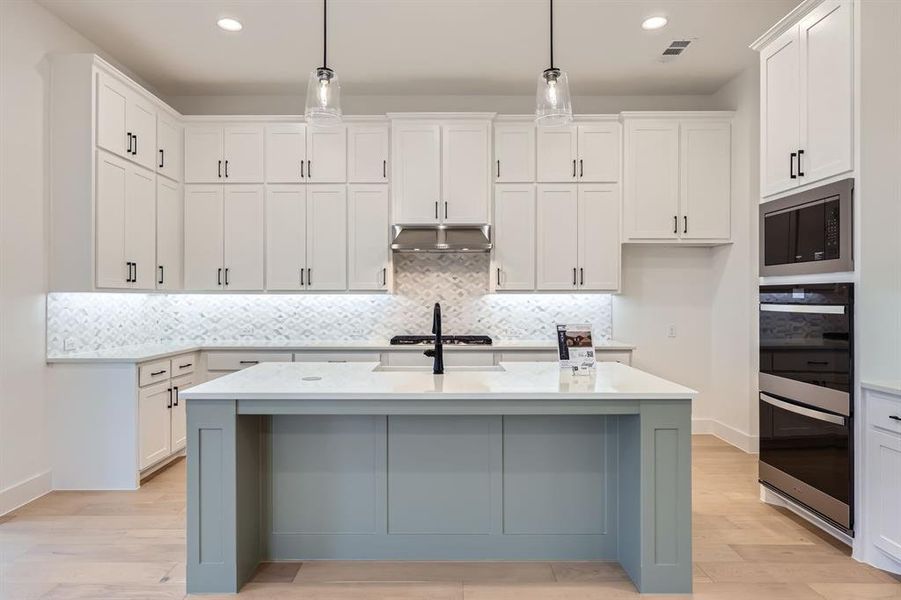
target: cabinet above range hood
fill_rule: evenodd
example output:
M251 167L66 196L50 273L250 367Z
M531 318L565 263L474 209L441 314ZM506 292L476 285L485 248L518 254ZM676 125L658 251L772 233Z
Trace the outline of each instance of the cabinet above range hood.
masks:
M489 252L492 247L489 225L458 225L410 226L394 225L391 249L395 252L468 253Z

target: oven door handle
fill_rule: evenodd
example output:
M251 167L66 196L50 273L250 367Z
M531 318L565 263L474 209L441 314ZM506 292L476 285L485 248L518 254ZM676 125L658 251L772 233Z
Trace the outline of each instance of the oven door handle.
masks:
M776 407L799 415L842 426L846 426L845 417L824 412L810 408L800 406L783 401L760 392L759 396L761 401Z
M760 303L760 311L771 312L800 313L809 314L846 314L846 305L823 305L801 304L780 304Z

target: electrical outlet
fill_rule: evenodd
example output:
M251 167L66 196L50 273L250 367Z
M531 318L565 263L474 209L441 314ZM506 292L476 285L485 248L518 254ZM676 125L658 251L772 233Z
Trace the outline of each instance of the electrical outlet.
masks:
M667 329L667 336L670 338L676 338L677 336L676 326L674 325L669 325Z
M66 338L63 343L65 351L72 351L77 350L77 341L73 338Z

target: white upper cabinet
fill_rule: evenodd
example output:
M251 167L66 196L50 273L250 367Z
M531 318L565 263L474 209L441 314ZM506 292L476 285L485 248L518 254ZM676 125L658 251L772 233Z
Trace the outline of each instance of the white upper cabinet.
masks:
M306 181L314 183L345 183L347 176L346 162L347 158L347 137L346 128L342 126L323 128L308 127L306 139L306 158L307 162Z
M279 123L266 125L265 130L265 164L266 182L271 183L301 183L306 181L306 125L302 123Z
M504 184L495 186L493 242L494 246L494 269L490 276L496 291L516 290L531 290L535 288L535 271L536 209L535 188L534 184Z
M853 50L852 3L839 0L827 0L761 49L761 161L762 195L767 196L780 193L850 171L853 167Z
M570 184L542 184L537 187L537 288L541 290L576 290L578 282L578 186Z
M156 215L156 290L178 290L182 288L184 229L183 221L184 211L182 190L180 184L164 177L157 177L156 204L157 208Z
M731 127L728 121L687 121L681 124L680 141L681 145L680 154L681 187L680 192L680 235L682 239L729 239L731 230Z
M100 147L137 163L149 169L155 169L156 147L156 107L127 84L102 71L98 75L97 142Z
M626 153L624 215L624 234L627 239L676 239L678 235L679 189L679 120L651 120L638 119L626 121Z
M224 189L223 234L224 245L223 250L223 288L229 291L251 291L263 289L264 242L264 204L262 186L229 186Z
M267 187L266 198L266 287L270 290L302 290L305 282L306 256L306 187L298 185L272 185Z
M347 206L346 185L315 185L307 187L307 271L306 286L308 290L327 291L339 291L347 288Z
M580 290L617 291L620 285L621 246L620 233L620 199L619 186L615 184L579 184L578 189L578 263L579 267L578 286Z
M439 124L431 122L411 122L397 121L392 124L392 165L393 222L399 224L422 224L439 222L439 206L441 191L441 128Z
M186 290L222 290L223 238L223 186L213 185L185 186L184 197L185 256L184 265L184 285Z
M157 143L156 172L176 181L181 181L182 177L183 157L183 126L172 116L160 111L157 116Z
M350 185L348 189L348 287L352 290L384 290L388 288L390 259L389 208L389 198L386 186L376 185Z
M347 128L347 179L349 183L384 183L388 181L388 160L390 141L388 124L349 124Z
M573 182L577 181L578 130L576 126L567 126L563 127L537 127L537 176L539 182Z
M614 183L620 180L622 145L620 123L612 121L592 124L581 124L577 126L578 152L578 182L601 182Z
M535 165L536 161L535 146L536 129L533 122L527 123L499 123L494 126L494 180L499 183L532 183L535 179Z
M250 123L245 124L215 125L189 125L185 130L185 182L190 183L255 183L262 182L264 178L264 131L261 125Z
M442 126L443 151L442 156L442 186L443 206L439 206L440 216L445 223L458 224L477 224L488 223L489 217L490 175L489 171L490 151L490 124L486 122L456 122Z
M102 288L152 289L155 266L155 179L153 174L113 155L98 151L96 206L96 286Z

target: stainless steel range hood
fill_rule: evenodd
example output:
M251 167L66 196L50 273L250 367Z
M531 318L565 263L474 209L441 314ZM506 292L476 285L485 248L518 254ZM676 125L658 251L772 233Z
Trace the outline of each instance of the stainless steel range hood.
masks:
M458 252L487 252L491 250L490 225L473 226L449 225L421 226L412 226L394 225L391 249L396 252L428 252L435 253Z

